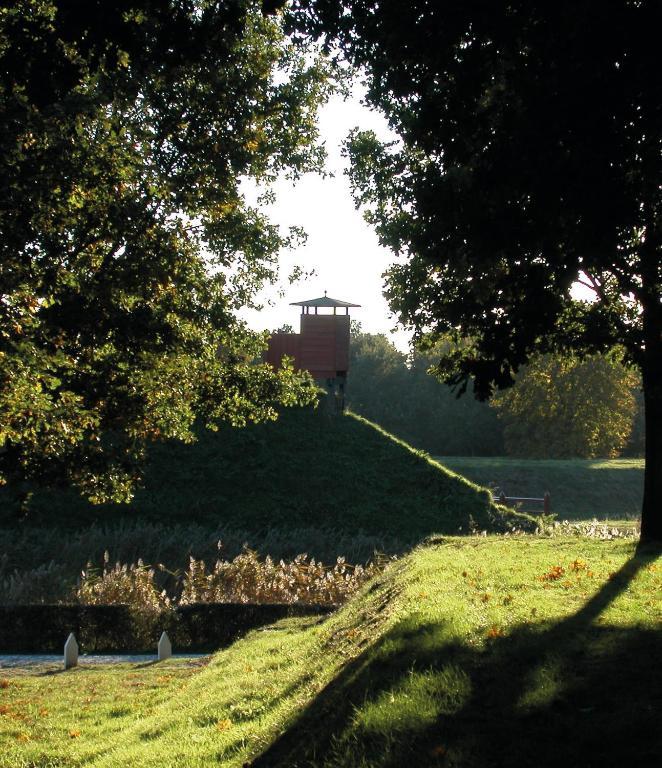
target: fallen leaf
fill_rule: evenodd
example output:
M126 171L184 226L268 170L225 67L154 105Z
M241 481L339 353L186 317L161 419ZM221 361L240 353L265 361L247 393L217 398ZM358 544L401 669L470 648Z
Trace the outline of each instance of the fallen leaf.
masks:
M565 573L565 569L559 565L555 565L545 574L538 578L544 582L556 581L563 577Z

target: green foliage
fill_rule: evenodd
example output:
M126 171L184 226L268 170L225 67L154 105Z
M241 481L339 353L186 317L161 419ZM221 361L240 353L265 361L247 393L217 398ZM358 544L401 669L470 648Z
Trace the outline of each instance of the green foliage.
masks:
M447 339L423 351L416 349L407 357L382 335L365 334L358 331L352 335L350 375L348 379L347 400L352 409L384 426L413 444L437 455L500 455L505 451L510 455L534 458L615 457L628 446L635 454L640 441L633 429L634 418L641 415L636 400L641 382L635 371L623 364L617 352L580 358L568 355L537 356L516 375L514 386L495 397L489 405L470 398L459 398L437 376L439 355L450 354L456 345Z
M639 386L634 392L634 396L636 405L636 409L631 432L628 442L623 450L622 455L625 457L645 457L645 426L644 395Z
M317 144L316 109L328 92L327 71L319 58L287 41L277 17L264 18L255 0L150 3L145 0L79 3L68 0L19 0L0 11L0 196L0 477L75 485L94 501L127 500L132 495L148 441L170 437L191 442L196 418L212 428L221 420L237 425L276 417L275 405L313 401L313 383L285 368L277 373L254 362L265 342L262 336L250 332L234 315L276 271L278 250L296 240L296 233L283 234L243 198L242 178L267 186L281 171L293 176L320 168L324 152Z
M404 437L408 421L411 393L408 389L408 371L406 365L406 355L398 351L385 335L362 333L355 326L352 330L350 346L350 371L348 376L346 393L347 403L351 410L381 425L393 433Z
M502 428L494 411L489 404L480 401L473 397L458 397L455 391L435 375L438 353L437 348L425 351L414 350L409 361L412 381L412 400L413 406L412 421L421 437L421 445L435 454L432 444L441 442L443 449L442 453L448 455L497 455L503 452ZM473 382L468 387L473 395Z
M291 24L340 48L353 64L367 68L368 100L385 113L402 141L383 145L372 132L353 133L348 148L357 203L363 204L383 243L408 257L387 273L387 296L404 321L420 332L460 332L474 343L447 354L447 374L463 382L473 374L483 395L493 386L508 384L513 371L534 350L559 342L601 350L620 342L640 365L655 350L641 347L644 309L659 334L660 260L658 179L661 172L659 107L655 98L660 79L641 81L641 73L653 69L658 47L649 25L659 19L655 2L611 4L596 29L593 6L492 3L485 8L452 0L436 4L415 0L405 17L397 0L298 0ZM572 282L582 277L598 299L593 304L572 301Z
M0 528L0 581L2 593L12 595L16 586L18 597L9 599L11 603L29 602L39 594L59 599L79 575L79 567L86 562L101 563L108 552L109 562L134 562L139 558L151 563L167 563L170 571L181 572L188 566L190 556L212 563L217 559L231 560L242 552L247 543L255 550L269 555L276 560L290 560L303 551L318 561L333 562L340 556L345 556L348 562L366 564L379 553L386 555L401 554L413 543L410 537L403 539L388 534L370 535L360 532L353 533L329 527L270 527L259 531L223 526L210 526L192 522L153 523L135 518L118 522L110 521L104 525L86 526L75 530L59 527L30 527Z
M448 386L431 374L431 370L438 359L433 352L414 351L409 357L398 351L384 335L354 332L351 341L351 366L347 388L347 402L352 410L379 424L416 446L437 455L497 455L503 451L501 428L495 413L488 405L469 398L458 399Z
M151 523L140 519L130 519L124 521L84 527L76 530L52 527L25 527L0 529L0 589L4 595L13 594L13 584L29 597L8 600L13 603L31 602L34 595L53 595L54 600L65 594L67 587L61 585L74 583L79 574L79 567L86 562L101 563L108 554L109 562L134 562L139 558L151 563L167 563L171 573L181 572L187 567L190 557L212 563L217 559L231 560L241 553L247 543L254 550L268 554L275 560L290 560L303 551L318 561L333 562L342 555L348 562L366 564L379 553L387 556L403 553L412 543L411 538L403 539L385 534L372 536L361 532L353 533L329 527L269 528L258 531L222 526L207 526L192 522Z
M509 455L533 458L578 458L617 457L630 438L637 404L633 392L640 382L636 372L622 364L617 356L594 355L583 358L557 355L536 356L517 374L515 386L494 397L494 405L504 422L504 434L506 451Z
M83 653L144 653L153 656L157 640L165 630L178 652L205 653L229 645L252 629L267 626L281 619L296 616L321 616L331 612L333 607L300 603L201 603L164 607L159 610L144 608L139 603L91 604L67 604L0 605L0 647L8 654L61 654L63 638L74 632Z
M57 675L40 674L53 668L3 672L0 695L7 716L0 717L1 768L43 763L115 768L119 766L205 765L303 768L307 766L386 768L403 765L523 766L654 764L660 749L658 714L660 668L650 662L659 644L660 606L660 562L653 552L635 552L635 542L490 537L457 540L420 548L381 575L323 623L318 618L288 619L244 638L197 667L182 667L182 662L81 668Z
M5 551L0 566L0 605L25 605L39 603L55 603L60 600L70 591L72 582L77 574L72 573L71 564L49 560L43 561L37 558L16 563L13 568L8 568L6 564L9 559Z

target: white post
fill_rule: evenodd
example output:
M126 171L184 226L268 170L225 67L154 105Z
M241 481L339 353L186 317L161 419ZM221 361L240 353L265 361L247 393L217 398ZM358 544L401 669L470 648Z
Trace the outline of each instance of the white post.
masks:
M158 660L161 661L168 659L172 656L172 647L171 642L166 632L164 630L157 645L158 656Z
M75 637L73 633L70 633L64 645L64 670L77 666L78 662L79 648Z

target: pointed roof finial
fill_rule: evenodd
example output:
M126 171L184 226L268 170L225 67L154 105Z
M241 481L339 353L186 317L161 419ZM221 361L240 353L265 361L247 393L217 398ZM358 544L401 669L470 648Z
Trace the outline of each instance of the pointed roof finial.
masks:
M325 289L324 294L325 298L327 296L327 292Z

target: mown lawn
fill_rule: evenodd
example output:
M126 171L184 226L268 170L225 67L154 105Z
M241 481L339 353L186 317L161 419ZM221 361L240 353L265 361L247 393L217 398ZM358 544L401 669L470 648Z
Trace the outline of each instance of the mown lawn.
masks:
M192 676L201 669L206 660L182 660L178 659L156 664L119 664L111 666L81 665L66 672L50 663L22 670L13 668L0 671L0 765L33 766L85 765L115 746L126 727L152 715L163 703L176 697Z
M100 670L83 668L55 674L5 674L0 687L0 766L233 766L420 766L654 766L662 750L659 716L662 705L662 559L653 551L636 553L633 541L521 537L476 537L467 539L451 538L421 547L395 564L335 615L326 620L289 620L247 636L200 668L154 666Z
M539 497L548 491L552 498L552 511L559 520L588 520L593 519L615 521L634 520L639 518L643 491L644 459L556 460L514 459L502 457L439 457L438 462L482 486L498 486L509 496L528 496Z

